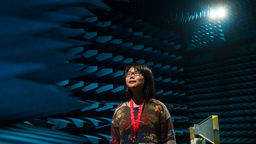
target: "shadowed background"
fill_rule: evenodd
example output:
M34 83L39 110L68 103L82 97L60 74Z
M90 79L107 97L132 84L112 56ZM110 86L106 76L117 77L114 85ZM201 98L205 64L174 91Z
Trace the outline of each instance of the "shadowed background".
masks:
M176 0L172 1L164 0L157 1L151 0L68 0L64 1L56 0L14 0L10 1L1 1L0 8L0 142L4 144L25 143L108 143L110 136L110 125L115 108L124 101L124 67L133 62L142 63L150 67L153 71L156 83L156 98L164 102L170 111L174 124L177 143L181 144L190 143L188 127L192 126L210 115L215 114L219 115L221 143L228 144L238 143L251 144L255 143L256 97L255 77L256 21L256 4L253 0L221 1L199 0ZM211 7L217 5L225 6L228 10L228 15L226 19L213 21L206 16Z

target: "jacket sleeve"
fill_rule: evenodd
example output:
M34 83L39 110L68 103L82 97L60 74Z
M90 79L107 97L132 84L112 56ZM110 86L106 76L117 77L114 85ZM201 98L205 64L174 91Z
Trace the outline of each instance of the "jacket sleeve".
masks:
M161 112L161 122L160 120L161 126L161 139L162 143L167 144L176 144L176 140L174 130L174 128L171 116L170 115L169 111L165 105L163 105L163 108Z
M111 128L111 132L110 143L113 144L119 144L120 142L120 134L118 126L118 123L116 117L117 110L115 110L115 112L113 116Z

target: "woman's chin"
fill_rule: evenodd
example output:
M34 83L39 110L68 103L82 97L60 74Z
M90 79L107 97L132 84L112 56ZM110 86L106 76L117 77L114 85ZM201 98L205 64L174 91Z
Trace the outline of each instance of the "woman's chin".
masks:
M137 88L137 86L135 85L132 85L128 86L128 88L132 89L133 88Z
M142 88L142 86L138 85L129 85L128 88L131 89L135 89Z

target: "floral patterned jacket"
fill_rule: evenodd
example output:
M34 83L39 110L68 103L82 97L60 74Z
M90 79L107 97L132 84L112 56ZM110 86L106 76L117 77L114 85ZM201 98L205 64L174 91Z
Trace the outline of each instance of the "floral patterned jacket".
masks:
M134 133L131 122L130 110L130 106L126 102L118 106L115 111L113 117L111 129L111 137L110 144L129 144L136 143L143 144L147 143L160 144L176 144L174 129L171 117L167 108L163 103L158 100L154 99L150 99L149 101L145 103L142 113L140 121L139 129L137 134L137 138L135 138ZM134 110L135 119L137 118L139 107L135 107Z

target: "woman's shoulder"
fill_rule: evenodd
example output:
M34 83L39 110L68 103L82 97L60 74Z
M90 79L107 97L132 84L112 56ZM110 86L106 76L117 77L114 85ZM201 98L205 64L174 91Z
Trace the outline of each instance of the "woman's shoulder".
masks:
M116 111L127 106L127 103L126 105L127 102L123 102L125 103L122 103L116 107Z
M154 98L151 98L149 101L149 102L154 104L159 105L165 106L166 105L162 102Z
M169 111L166 105L162 102L154 98L153 98L149 101L154 105L155 111L162 111L163 109L163 114L164 114L167 119L168 117L169 119L170 115Z

